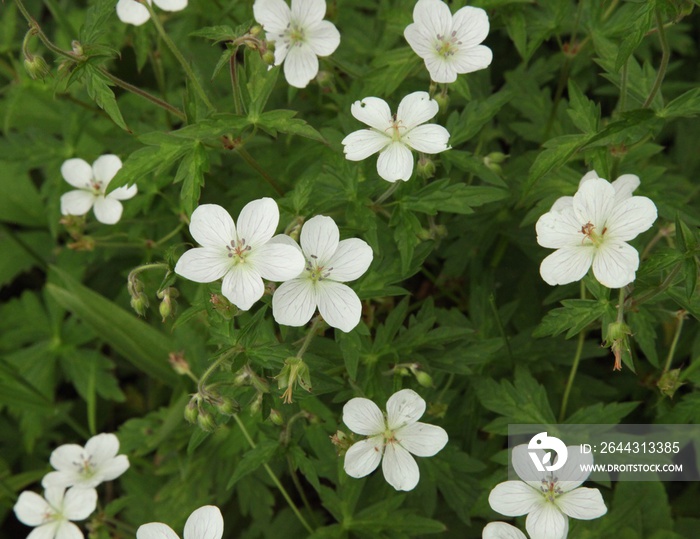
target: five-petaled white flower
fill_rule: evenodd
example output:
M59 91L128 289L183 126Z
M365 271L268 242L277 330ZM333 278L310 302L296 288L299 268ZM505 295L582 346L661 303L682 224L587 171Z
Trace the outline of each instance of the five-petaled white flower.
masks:
M291 10L284 0L256 0L253 6L255 20L262 25L266 33L267 39L275 43L275 66L284 63L284 72L287 82L293 87L304 88L317 75L319 68L318 57L330 56L337 48L340 42L340 34L331 22L323 20L326 12L326 0L291 0Z
M541 276L549 285L566 284L582 279L592 265L594 277L602 284L610 288L621 288L633 281L639 265L639 253L626 242L650 228L656 219L657 211L653 202L645 197L630 195L638 183L638 178L630 174L619 178L615 187L604 179L598 178L593 172L586 175L580 184L578 191L573 197L563 197L556 201L551 210L540 217L536 224L537 240L541 246L558 249L544 259L540 267Z
M455 81L458 74L468 73L488 67L492 60L492 51L487 47L479 44L487 37L489 30L489 22L487 14L483 9L467 6L460 9L452 16L449 8L442 0L419 0L414 8L413 15L414 23L408 25L404 32L404 36L413 50L423 59L433 81L440 83L450 83Z
M482 539L527 539L526 535L517 528L509 524L502 522L491 522L482 530Z
M449 133L444 127L434 124L421 125L431 119L438 113L439 105L427 92L419 91L405 96L400 103L396 114L393 118L389 106L382 98L368 97L354 103L350 109L354 118L372 127L351 133L343 139L344 150L347 160L360 161L379 151L377 170L382 179L392 182L399 180L407 181L411 178L414 162L410 149L429 154L435 154L449 149L448 145Z
M42 480L42 484L45 488L54 487L61 487L65 488L74 486L82 488L93 488L103 482L112 480L123 474L129 467L128 457L124 455L117 455L119 448L118 438L114 434L106 433L101 433L89 439L84 448L75 444L69 444L61 445L53 451L50 457L50 463L57 471L48 473Z
M137 185L120 187L105 196L105 190L118 171L123 166L121 160L115 155L107 154L99 157L91 167L84 159L75 158L65 161L61 167L61 173L66 182L79 189L65 193L61 197L61 214L66 215L85 215L93 206L96 219L105 224L115 224L120 220L123 209L120 200L128 200L137 194Z
M527 514L526 527L531 539L564 539L568 532L568 518L587 520L601 517L607 510L599 490L592 488L578 488L587 478L591 471L582 471L585 466L594 464L592 455L581 453L579 446L568 446L568 459L563 467L554 472L539 472L529 454L528 446L524 444L514 447L512 454L512 463L515 471L522 481L507 481L496 485L489 495L489 503L492 509L504 515L513 517ZM546 451L536 450L541 461Z
M386 417L372 400L361 398L353 398L345 404L343 411L343 421L351 430L368 438L352 445L345 455L344 468L347 474L356 478L364 477L376 469L383 457L382 468L384 476L388 483L397 490L410 491L417 485L420 476L418 466L411 454L422 457L433 456L445 446L448 440L447 432L440 427L418 422L426 408L426 403L417 393L409 389L404 389L392 395L387 402Z
M120 20L125 23L137 26L143 25L150 17L149 11L140 1L134 0L119 0L116 6L117 15ZM161 9L168 11L179 11L187 7L188 0L147 0L149 4L154 3Z
M46 488L44 497L30 491L25 491L21 493L14 507L15 516L24 524L35 528L28 537L32 539L83 539L84 535L78 526L69 521L80 521L85 519L95 510L97 502L97 493L95 489L89 488L73 488L66 490L60 487Z
M360 239L354 238L339 241L339 230L332 218L325 216L315 216L304 224L300 234L301 250L306 260L306 267L301 275L284 283L275 291L272 302L274 319L280 324L291 326L302 326L310 320L317 307L324 320L331 326L348 333L359 324L361 313L361 303L356 293L349 287L341 283L357 279L367 270L373 259L372 250L367 243ZM281 236L275 241L284 241L298 248L295 242L287 236Z
M189 517L186 522L184 529L184 539L221 539L223 533L224 523L222 515L219 509L215 506L204 506L195 510ZM136 535L137 539L179 539L179 537L168 525L161 523L150 523L139 526Z
M223 278L222 292L225 297L240 309L247 310L264 294L263 278L273 281L286 281L299 275L304 270L304 257L297 248L280 242L270 242L279 223L279 212L276 202L270 198L262 198L248 203L240 212L237 227L227 210L215 204L200 205L192 214L189 230L192 236L202 247L191 249L182 255L175 266L175 273L196 282L207 283Z

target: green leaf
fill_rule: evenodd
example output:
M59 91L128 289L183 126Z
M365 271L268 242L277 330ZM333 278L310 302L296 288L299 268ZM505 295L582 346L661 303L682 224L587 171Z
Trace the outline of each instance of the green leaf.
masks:
M569 99L569 106L567 112L577 128L583 132L592 134L597 132L600 118L600 105L587 98L580 89L573 79L569 79L568 91Z
M85 22L80 30L80 41L84 44L91 44L99 38L104 36L109 22L114 15L116 0L98 0L92 2L86 13Z
M247 108L249 117L258 117L262 114L266 104L274 88L280 72L279 69L268 70L268 66L256 51L252 51L246 50L246 60L245 64L248 80L246 87L248 98L247 100L248 104ZM317 136L322 138L320 134L315 134L310 138L314 138ZM284 132L290 132L282 129L276 128ZM303 136L310 136L306 134L298 133Z
M4 227L0 227L0 251L2 255L0 259L0 287L11 283L17 276L33 267L41 264L41 258L37 259L31 254L30 250L38 256L48 250L52 244L51 236L44 232L16 232L12 235Z
M524 186L523 190L526 194L538 180L548 173L564 165L577 151L581 147L585 144L588 138L584 135L565 135L548 140L544 145L546 149L538 154L534 162L530 168L527 181Z
M61 365L67 377L81 396L86 402L96 394L105 399L121 402L125 401L125 395L121 390L117 379L114 374L114 367L112 362L96 351L70 348L61 353Z
M343 333L345 332L336 331L336 340L338 341L343 357L346 369L351 379L355 380L357 376L361 351L362 347L360 337L357 332Z
M28 410L45 414L51 413L54 405L51 401L32 385L12 366L6 363L4 359L0 358L0 403L9 407L15 410Z
M506 190L494 187L484 186L470 186L461 183L450 185L450 179L443 179L430 183L414 194L401 199L402 206L406 209L434 215L438 212L446 212L462 214L473 214L472 208L507 198L510 194Z
M275 110L257 114L252 111L247 118L250 123L263 129L273 136L276 136L278 132L297 135L316 140L320 142L326 142L323 136L309 124L303 120L294 118L296 111L288 110Z
M114 94L110 88L109 79L90 64L85 64L84 73L88 95L96 102L98 106L104 110L117 125L126 131L130 132L123 118L116 101Z
M600 318L607 312L614 310L608 301L588 300L580 299L562 300L563 307L559 308L553 309L546 314L542 321L533 332L533 337L556 336L566 331L566 339L570 338L575 335Z
M202 187L204 187L204 174L209 170L209 162L207 153L203 144L196 142L193 147L183 158L177 170L173 183L183 182L181 190L180 197L182 201L183 208L188 215L192 213L198 204Z
M271 440L263 440L256 445L256 447L248 451L243 457L236 468L226 487L227 490L233 487L237 481L255 471L261 466L269 461L279 446L279 442Z
M211 40L215 43L223 41L233 41L239 34L227 25L218 25L216 26L205 27L188 34L192 37L202 37L206 39Z
M418 235L422 229L420 222L412 212L404 210L402 206L397 206L391 217L390 226L394 227L394 238L397 244L401 261L401 269L403 273L407 272L410 266L416 246L418 242Z
M694 117L700 114L700 88L695 88L688 91L669 103L662 109L657 112L658 116L663 118Z
M566 423L571 424L604 424L615 425L639 406L640 402L614 402L606 404L599 403L579 409L569 417L567 418Z
M50 283L46 285L48 293L57 303L80 319L98 335L118 352L137 369L170 386L176 386L180 383L178 375L173 371L168 362L169 353L177 351L171 339L102 296L79 283L63 270L52 266L51 271L63 285L63 287Z
M653 15L655 6L655 2L651 1L636 3L636 8L634 12L629 14L629 24L626 28L626 35L619 48L614 68L617 73L620 69L634 51L640 45L646 34L651 29L653 22Z
M504 89L482 101L471 101L464 109L461 114L453 113L450 116L446 127L450 133L450 145L456 147L478 134L484 125L489 121L513 98L514 94L510 89Z

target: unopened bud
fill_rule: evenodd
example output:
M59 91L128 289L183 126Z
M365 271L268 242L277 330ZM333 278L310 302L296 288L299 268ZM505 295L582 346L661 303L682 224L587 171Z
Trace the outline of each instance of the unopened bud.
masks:
M675 393L684 383L680 381L681 369L678 368L670 370L662 374L661 378L657 381L657 386L661 393L672 399Z
M181 375L187 375L190 371L190 367L188 363L184 357L183 353L169 353L169 362L171 366L175 371L177 373Z
M184 412L184 417L186 421L192 424L198 421L199 408L198 404L195 397L188 402Z
M418 161L417 167L417 171L420 176L426 179L432 178L435 175L436 167L432 159L426 156L421 156Z
M628 336L631 335L631 329L623 322L614 322L609 324L608 323L604 345L611 348L615 358L613 370L620 371L622 368L623 355L627 357L627 359L631 359L631 354Z
M429 388L433 387L433 382L432 378L429 374L424 371L418 371L414 373L414 374L419 384L424 387Z
M433 97L437 102L439 106L439 111L444 114L448 109L450 100L449 96L445 93L438 93Z
M32 79L38 79L42 80L49 75L50 71L49 67L44 59L40 56L33 54L31 58L25 58L24 62L24 66L27 72Z
M334 83L333 85L334 79L333 75L330 71L322 70L317 73L316 80L321 89L329 89L329 90L333 89Z
M82 46L80 42L74 39L71 43L72 50L74 54L78 56L82 56L84 55L84 51Z
M139 294L132 298L130 302L131 306L134 310L139 316L144 317L149 304L147 296L143 293L139 293Z
M200 409L197 417L197 421L198 425L203 431L208 432L213 432L216 428L216 423L214 419L210 413L204 409Z
M336 447L336 451L339 455L343 455L350 447L353 443L353 440L342 431L338 430L336 433L330 436L331 443Z
M230 416L234 415L240 411L240 406L235 400L227 398L222 396L216 406L217 411L223 415Z
M264 63L270 66L274 66L275 64L275 57L274 52L268 49L262 56L262 59Z
M167 318L171 316L172 312L172 307L170 297L166 297L159 305L159 312L161 316L163 322L165 322Z
M278 410L272 409L271 410L269 416L270 421L274 424L280 426L284 425L284 419L282 415Z
M263 30L262 26L258 25L253 25L250 29L248 33L253 36L257 36L261 34Z

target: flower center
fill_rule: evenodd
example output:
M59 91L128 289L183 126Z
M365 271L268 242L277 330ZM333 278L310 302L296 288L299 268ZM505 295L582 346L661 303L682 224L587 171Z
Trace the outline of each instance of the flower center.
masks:
M543 479L540 489L543 495L547 501L554 503L555 499L560 495L564 493L557 484L557 478L553 478L549 481Z
M397 120L396 115L397 114L393 114L392 122L390 126L384 130L384 133L388 135L392 138L392 141L400 141L402 137L401 130L406 130L406 127L402 125L402 120ZM390 133L386 132L390 131Z
M95 195L99 195L101 194L103 190L101 181L95 180L93 180L95 179L91 180L88 186L88 190L89 190Z
M95 473L95 468L91 460L91 457L83 455L82 460L77 462L73 462L73 464L77 469L78 473L85 478L91 478Z
M311 260L307 259L306 270L309 274L309 278L314 282L320 281L329 277L333 268L327 268L318 265L318 257L314 254L310 255Z
M283 33L278 35L284 43L289 47L297 45L301 46L306 41L305 32L304 28L300 24L293 22L289 22L287 26Z
M385 439L385 443L393 443L399 441L395 439L395 435L393 430L387 428L384 432L383 436Z
M234 265L240 263L245 263L245 259L248 255L248 252L251 251L251 246L246 244L246 240L243 238L236 241L232 240L230 241L230 245L226 245L226 249L228 250L228 258L234 259L233 260Z
M456 38L456 31L453 31L449 36L437 34L437 40L435 45L435 49L440 57L447 58L455 54L459 50L459 46L463 43Z
M581 227L580 232L585 236L582 240L582 244L588 239L594 246L598 247L603 243L604 239L604 235L607 231L607 227L603 227L602 231L599 235L595 230L595 226L589 221Z

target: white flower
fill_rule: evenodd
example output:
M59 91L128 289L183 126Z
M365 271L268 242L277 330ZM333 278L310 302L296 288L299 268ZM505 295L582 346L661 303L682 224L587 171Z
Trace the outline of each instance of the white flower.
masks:
M621 288L633 281L639 265L639 253L626 242L650 228L656 219L657 211L653 202L645 197L631 196L637 176L627 175L618 179L616 188L604 179L591 176L581 182L578 192L571 198L563 197L557 201L549 212L541 216L536 224L537 240L541 246L558 249L544 259L540 267L541 276L549 285L566 284L582 279L592 265L595 278L602 284L610 288Z
M358 161L365 159L376 152L380 152L377 164L377 169L380 176L387 181L409 180L413 171L413 158L410 149L429 154L435 154L449 149L447 143L450 135L444 127L434 124L421 125L431 119L438 113L439 105L427 92L418 91L410 94L403 98L394 117L387 103L380 98L368 97L354 103L351 108L351 113L355 118L371 127L351 133L342 140L347 160Z
M137 194L137 185L120 187L105 196L105 190L122 165L121 160L115 155L108 154L100 156L91 167L84 159L75 158L65 161L61 167L61 173L66 182L79 189L65 193L61 197L61 214L66 215L85 215L94 205L94 213L97 220L105 224L116 224L121 217L123 209L120 200L128 200Z
M203 506L194 511L187 520L184 529L184 539L221 539L223 534L224 522L220 510L214 506ZM179 539L179 537L168 525L161 523L148 523L139 527L136 534L137 539Z
M621 176L611 183L615 191L615 195L614 199L616 204L632 197L632 194L640 184L640 180L638 176L630 174L626 174ZM564 196L557 199L554 203L550 211L560 211L566 208L571 208L573 205L573 196ZM596 171L592 170L585 174L579 182L578 189L587 181L594 179L598 179L599 177Z
M97 493L95 489L86 488L66 490L60 487L46 488L44 497L30 491L25 491L21 493L14 507L15 514L19 521L26 525L37 528L29 534L28 539L83 539L84 535L77 525L70 522L84 520L95 510L97 502Z
M426 408L426 403L417 393L409 389L404 389L392 395L387 402L386 417L371 400L363 398L354 398L347 402L343 409L343 422L355 433L369 437L352 445L345 455L344 468L347 474L356 478L364 477L376 469L383 457L382 468L384 476L388 483L397 490L408 491L414 489L419 480L419 470L416 462L410 453L422 457L433 456L445 446L448 440L447 432L440 427L418 422Z
M103 482L112 480L123 474L129 467L129 462L126 455L117 455L119 448L119 440L114 434L102 433L89 439L84 448L75 444L67 444L60 446L53 451L50 458L50 463L57 471L48 473L42 480L42 484L45 488L56 487L61 487L65 488L74 486L82 488L93 488Z
M275 66L284 63L284 72L287 82L293 87L304 88L317 75L319 68L318 57L330 56L337 48L340 42L340 34L331 22L323 20L326 12L326 0L291 0L291 10L284 0L256 0L253 6L255 20L262 25L266 33L267 39L275 43Z
M148 9L137 0L119 0L116 6L116 10L118 18L125 23L137 26L143 25L150 17ZM179 11L184 9L188 5L188 0L147 0L149 4L154 3L161 9L168 11Z
M608 512L598 488L578 488L587 478L590 472L581 470L585 466L593 464L592 454L581 454L580 446L567 446L568 457L564 466L555 472L538 472L528 453L528 446L524 444L514 447L512 454L512 464L521 481L507 481L496 485L489 495L489 503L492 509L504 515L513 517L527 514L526 527L531 539L564 539L568 533L568 517L585 520L598 518ZM534 450L540 453L540 462L545 452L541 450Z
M339 241L339 230L332 218L324 216L315 216L304 224L300 234L301 250L306 260L306 266L303 272L295 278L284 283L275 291L272 302L274 319L280 324L291 326L303 326L310 320L317 307L324 320L331 326L348 333L359 324L361 313L361 303L356 293L349 287L341 283L357 279L367 270L373 259L372 250L367 243L360 239L354 238ZM295 242L287 236L279 239L298 248Z
M509 524L502 522L491 522L482 530L482 539L527 539L526 535L517 528Z
M215 204L200 205L192 214L189 230L192 236L202 247L192 249L182 254L175 267L176 273L195 282L206 283L223 278L222 292L225 297L240 309L247 310L264 294L263 278L274 281L284 281L298 276L304 269L304 258L297 248L281 243L270 242L279 222L279 212L276 202L269 198L262 198L246 204L240 213L237 227L227 210Z
M468 73L488 67L492 60L492 51L487 47L479 44L487 37L489 30L489 21L486 12L482 9L468 6L460 9L452 16L449 8L442 0L418 0L413 12L414 23L408 25L404 32L404 36L413 50L423 59L433 81L440 83L450 83L455 81L458 74Z

